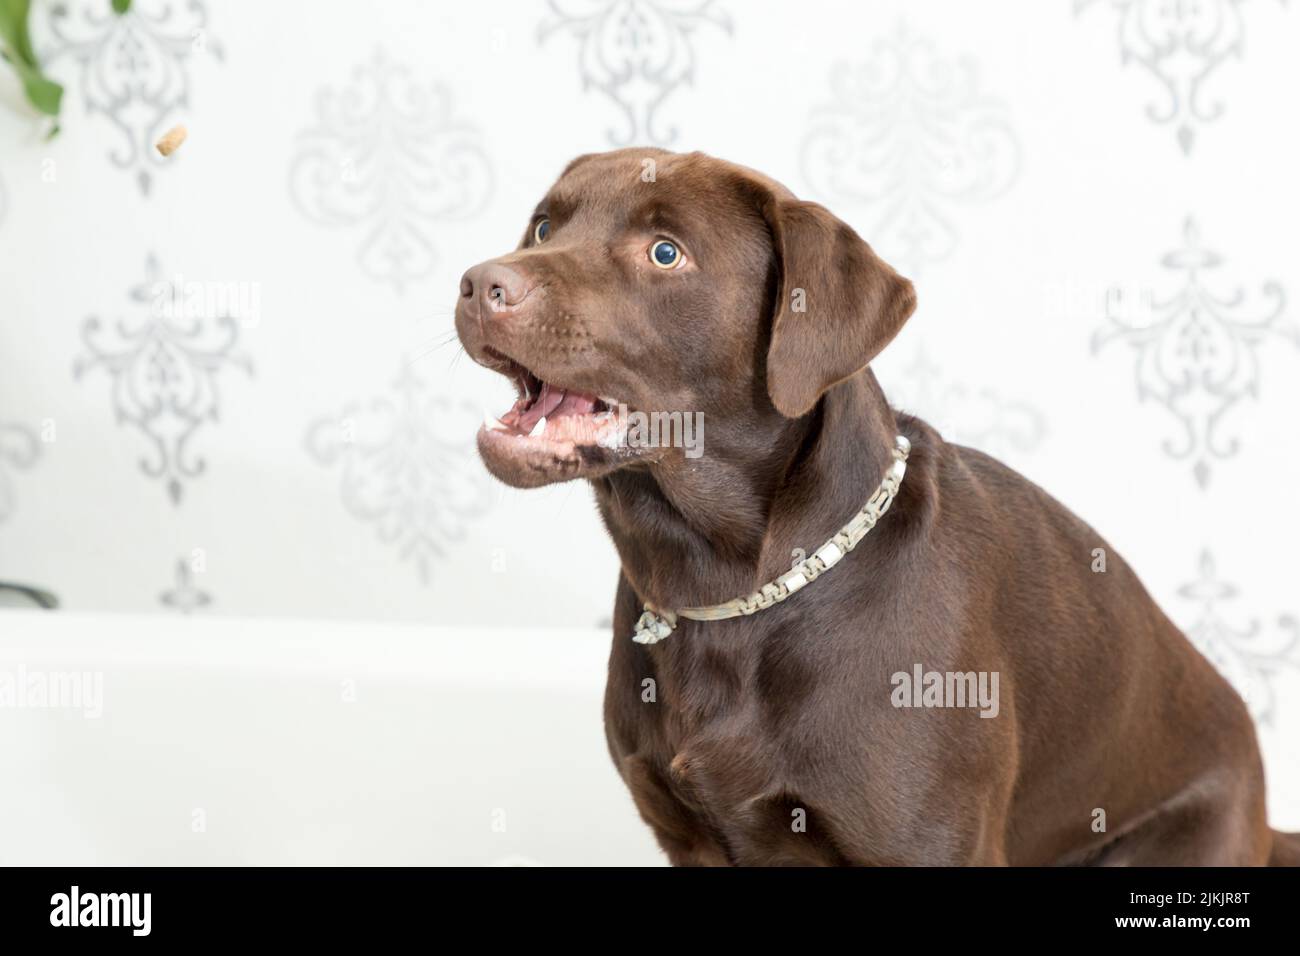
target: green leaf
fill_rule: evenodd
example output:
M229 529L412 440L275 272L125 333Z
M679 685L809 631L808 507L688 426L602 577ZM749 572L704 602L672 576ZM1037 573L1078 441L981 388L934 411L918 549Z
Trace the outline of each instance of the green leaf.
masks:
M119 15L124 15L129 11L131 4L131 0L112 0L112 10Z
M30 0L0 0L0 42L3 46L3 58L13 66L19 77L28 100L34 108L45 115L57 116L60 110L63 87L44 75L36 58L28 27Z
M28 29L28 17L30 6L30 0L0 0L0 40L4 43L6 58L15 63L21 62L31 67L36 67L36 60Z
M29 102L40 112L50 116L58 116L60 111L63 86L49 79L37 70L19 68L19 73Z

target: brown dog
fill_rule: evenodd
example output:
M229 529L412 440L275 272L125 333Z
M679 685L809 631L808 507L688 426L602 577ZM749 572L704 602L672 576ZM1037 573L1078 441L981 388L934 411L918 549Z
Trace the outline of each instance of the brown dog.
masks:
M1240 699L1152 601L1134 574L1093 530L1032 483L978 451L950 444L924 422L890 409L868 365L914 311L914 290L840 219L753 171L698 154L633 149L578 158L539 204L517 251L472 268L462 280L455 326L470 356L515 381L520 401L478 434L480 454L497 478L520 487L587 478L621 558L605 713L609 750L642 815L674 864L1251 864L1300 862L1300 842L1266 824L1263 774L1251 720ZM630 640L644 604L667 610L727 602L789 572L794 549L816 550L858 512L888 472L896 433L912 448L898 498L856 550L782 603L723 621L680 620L670 637L648 646ZM702 413L708 429L703 455L629 439L627 407L642 413Z

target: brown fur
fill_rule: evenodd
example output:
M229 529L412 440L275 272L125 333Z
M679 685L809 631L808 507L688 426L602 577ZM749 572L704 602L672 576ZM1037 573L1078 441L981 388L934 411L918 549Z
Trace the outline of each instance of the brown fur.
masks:
M1240 698L1157 607L1132 571L1096 532L1032 483L981 452L948 443L923 421L891 409L867 364L895 335L914 307L914 291L843 222L759 174L703 155L628 150L576 159L539 206L554 232L467 274L456 325L471 356L489 366L509 357L548 381L621 398L636 410L703 410L707 424L705 456L692 462L675 449L635 458L588 448L562 460L484 453L497 476L517 486L586 477L621 558L605 714L610 753L645 819L674 864L1280 864L1300 861L1300 844L1265 823L1263 773L1251 720ZM906 479L890 513L842 564L781 605L742 619L683 623L664 643L644 647L629 640L644 602L667 608L716 603L744 594L788 569L793 548L815 549L861 507L884 473L896 432L913 443ZM891 704L891 674L925 670L1000 673L1000 714L989 720L972 708L898 709ZM690 268L657 274L644 249L659 234L683 244ZM490 316L476 298L475 282L504 284L506 309ZM1107 551L1106 573L1091 570L1096 548ZM1093 832L1095 809L1105 810L1106 832ZM645 679L655 681L655 703L641 698ZM795 289L806 294L806 310L792 308ZM644 182L645 159L656 163L654 182Z

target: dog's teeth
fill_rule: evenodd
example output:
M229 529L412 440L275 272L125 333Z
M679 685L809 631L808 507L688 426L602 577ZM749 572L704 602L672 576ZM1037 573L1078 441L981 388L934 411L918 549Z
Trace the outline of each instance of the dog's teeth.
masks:
M497 430L506 430L506 425L486 411L484 414L484 426L488 431Z
M545 430L547 421L545 417L541 417L537 422L529 434L529 437L538 437L542 435Z
M619 403L618 400L612 397L604 396L600 396L600 400L612 408L617 407Z

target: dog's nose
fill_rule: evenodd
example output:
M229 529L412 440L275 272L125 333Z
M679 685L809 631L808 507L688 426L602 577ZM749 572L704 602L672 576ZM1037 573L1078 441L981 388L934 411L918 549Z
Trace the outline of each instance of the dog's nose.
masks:
M531 290L532 285L524 275L514 269L496 262L486 262L473 267L462 276L460 287L461 295L466 300L478 299L483 309L496 312L508 311L519 305Z

